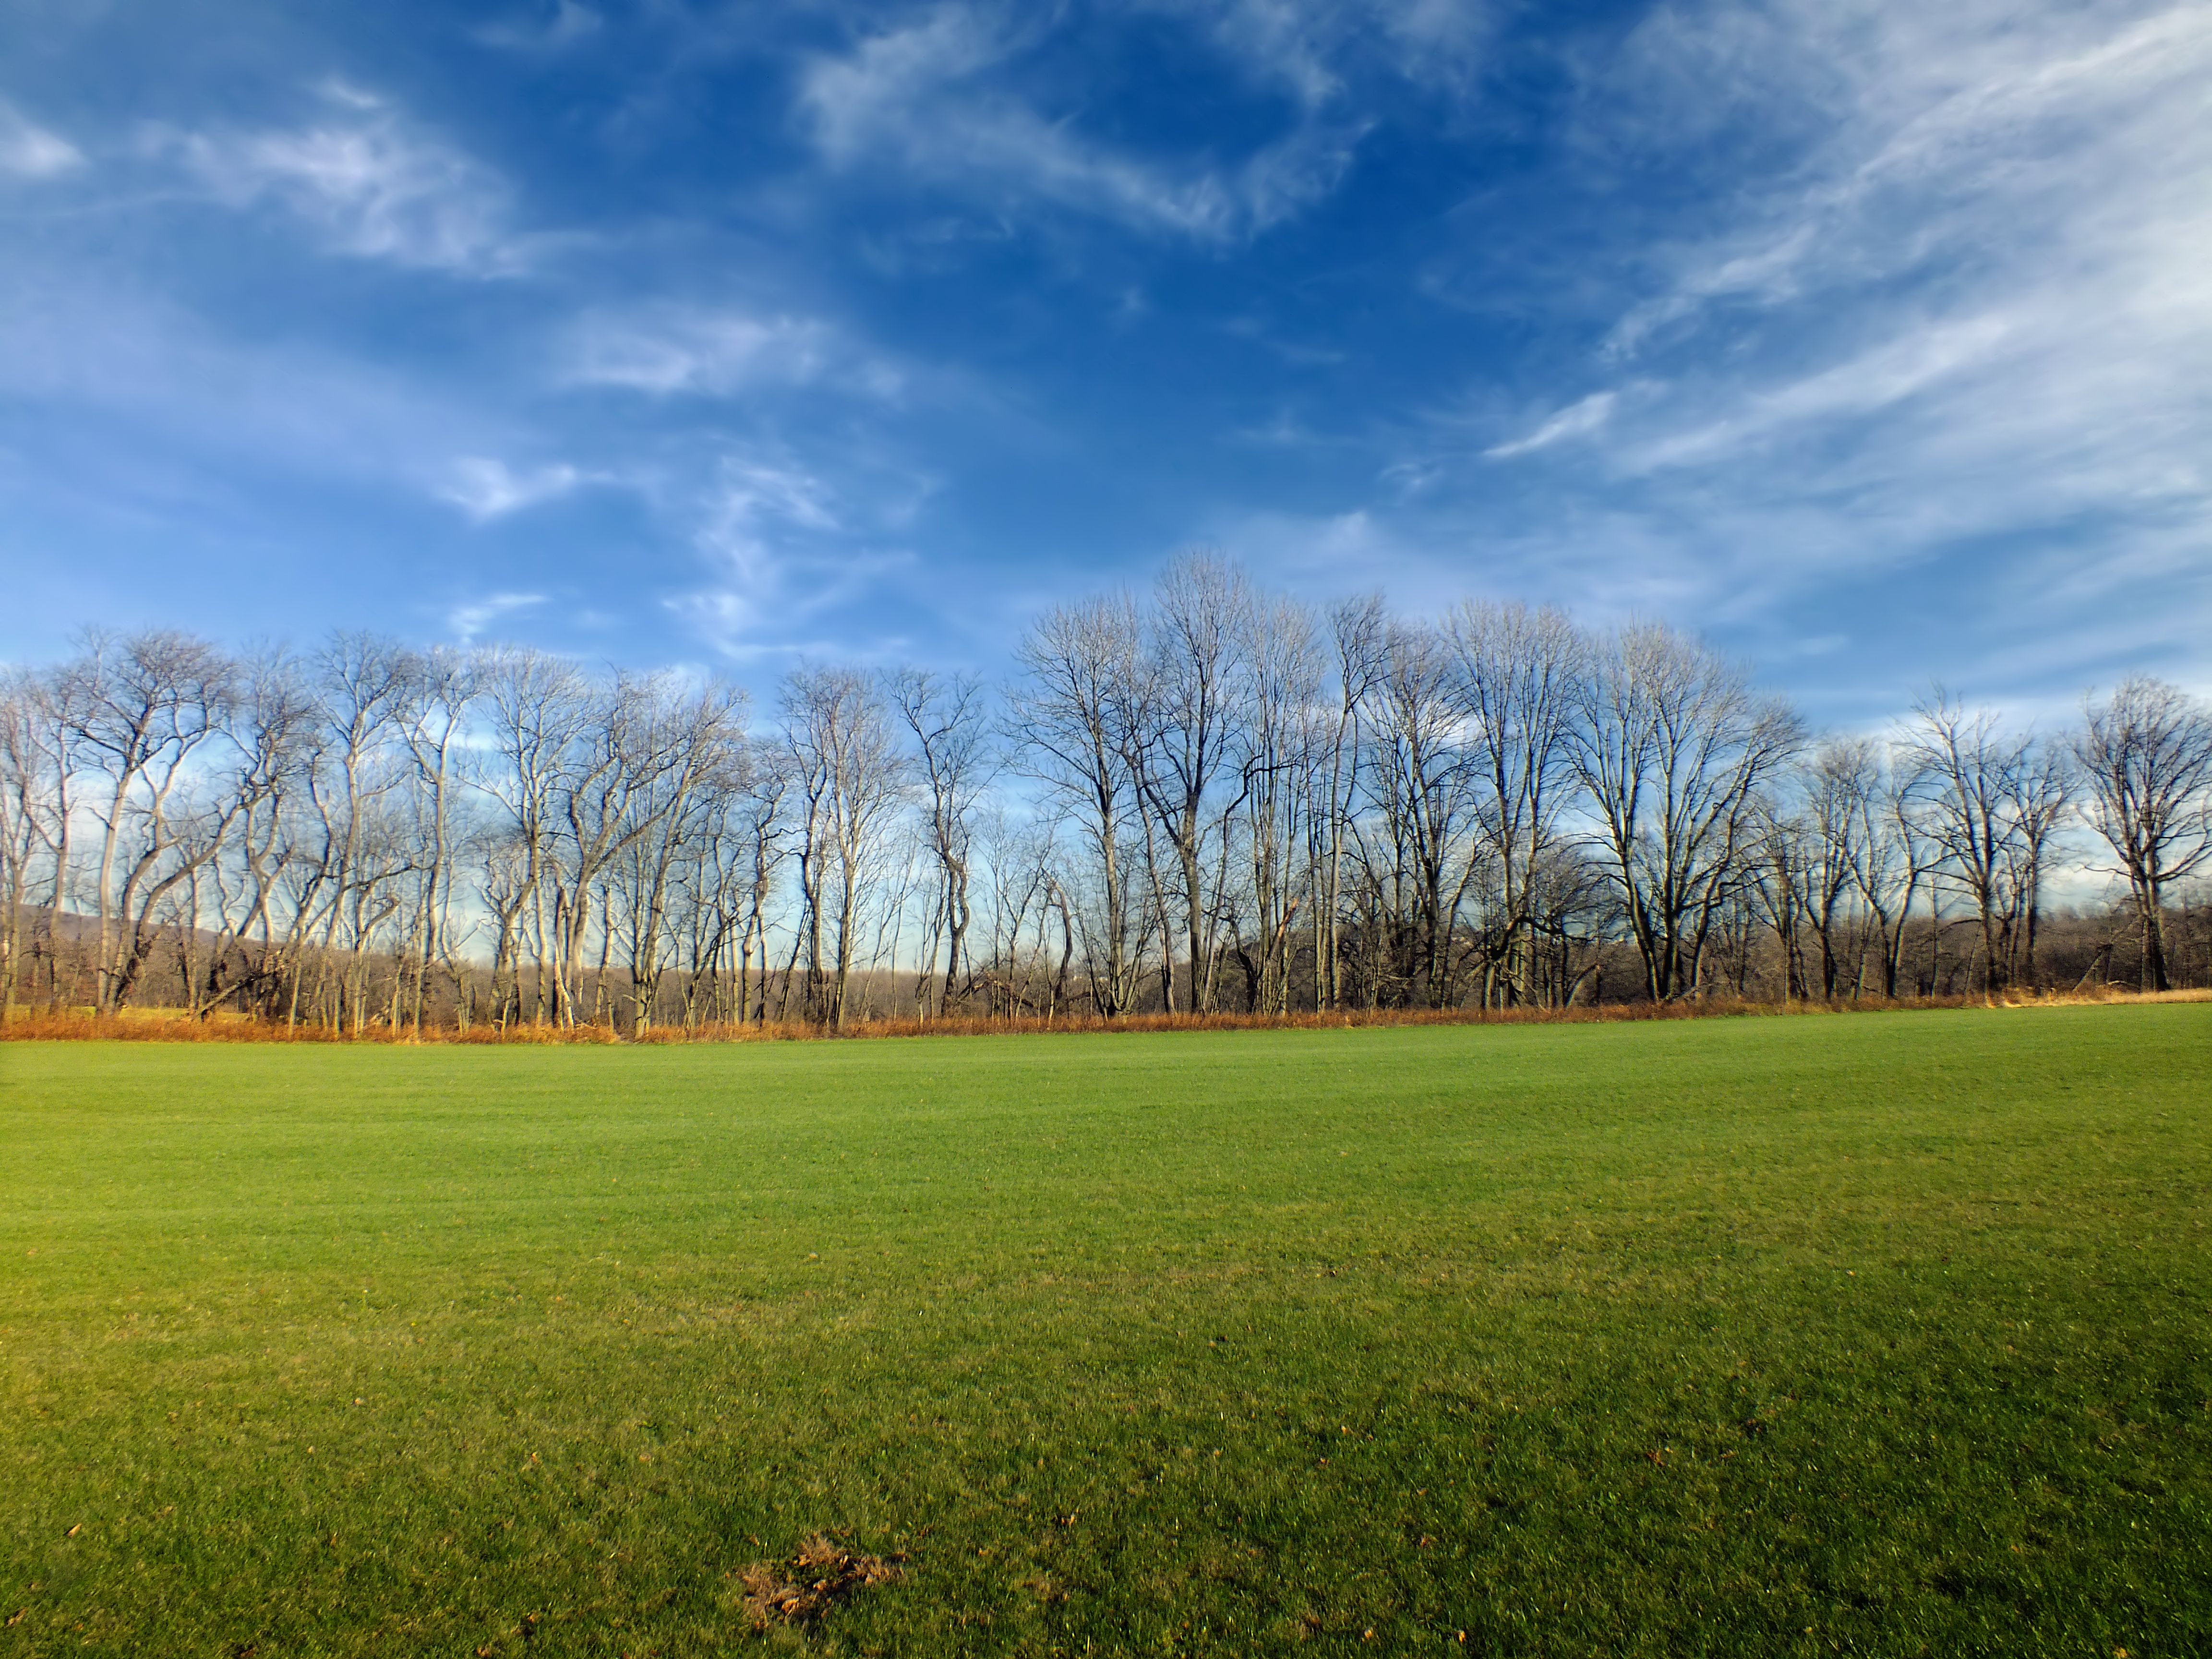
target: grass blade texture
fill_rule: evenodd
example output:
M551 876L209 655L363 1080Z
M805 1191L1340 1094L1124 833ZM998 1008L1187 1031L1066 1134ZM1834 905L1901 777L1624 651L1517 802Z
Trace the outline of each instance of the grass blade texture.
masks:
M2212 1006L2172 1006L1604 1025L973 1039L652 1049L316 1048L9 1044L0 1054L0 1653L397 1654L1370 1652L2179 1655L2212 1641ZM805 1623L754 1630L746 1572L815 1552L891 1565Z

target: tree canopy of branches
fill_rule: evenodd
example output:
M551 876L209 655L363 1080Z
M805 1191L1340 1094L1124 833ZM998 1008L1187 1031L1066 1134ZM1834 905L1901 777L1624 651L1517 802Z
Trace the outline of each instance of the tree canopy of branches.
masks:
M2123 683L2101 706L2092 702L2072 748L2086 793L2089 823L2116 858L2142 928L2144 974L2150 989L2170 989L2165 937L2165 895L2171 885L2195 876L2212 864L2212 714L2169 684L2134 676Z
M2136 944L2108 935L2085 976L2130 948L2151 990L2196 971L2202 878L2212 872L2212 713L2176 687L2137 676L2086 707L2080 727L2047 738L1935 690L1889 732L1814 736L1741 662L1654 622L1592 632L1559 611L1469 599L1431 621L1360 597L1322 610L1259 587L1226 560L1197 552L1173 561L1149 592L1106 593L1046 610L1020 637L1006 684L927 667L799 664L757 719L743 690L711 678L602 670L519 646L459 652L341 632L309 651L235 653L176 631L89 632L65 661L0 673L0 1007L159 1004L360 1032L453 1024L650 1027L947 1015L1543 1006L1599 997L1881 997L2047 983L2039 953L2056 872L2114 881Z

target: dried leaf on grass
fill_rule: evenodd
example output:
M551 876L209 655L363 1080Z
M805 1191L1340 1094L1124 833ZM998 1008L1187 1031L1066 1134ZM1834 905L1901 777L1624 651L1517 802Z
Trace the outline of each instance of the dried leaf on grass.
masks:
M754 1561L734 1574L744 1591L743 1607L756 1629L764 1630L772 1624L798 1625L811 1622L860 1590L890 1582L902 1576L903 1553L887 1558L852 1553L829 1534L816 1533L804 1540L790 1559Z

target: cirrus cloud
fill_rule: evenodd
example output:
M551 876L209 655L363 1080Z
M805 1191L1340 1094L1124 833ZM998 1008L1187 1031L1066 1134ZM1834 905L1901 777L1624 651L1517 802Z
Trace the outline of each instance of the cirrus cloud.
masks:
M494 172L453 146L418 129L382 98L335 82L321 89L332 113L326 118L289 128L156 134L155 148L175 155L212 198L234 209L272 203L315 228L334 252L403 265L478 276L510 274L526 263L524 245L509 228L509 190Z
M82 151L63 137L37 125L9 103L0 100L0 173L31 179L50 179L75 170L86 163Z

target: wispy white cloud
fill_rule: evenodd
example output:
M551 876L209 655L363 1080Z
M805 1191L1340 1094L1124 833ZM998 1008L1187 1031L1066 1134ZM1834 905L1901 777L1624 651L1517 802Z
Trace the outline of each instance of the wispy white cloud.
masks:
M1769 95L1830 106L1827 130L1804 164L1768 192L1743 191L1742 222L1682 252L1673 283L1625 314L1607 345L1614 354L1632 354L1651 336L1726 304L1770 308L1814 295L1937 272L1955 260L2001 282L2021 258L2046 259L2088 228L2141 232L2166 216L2156 210L2177 185L2202 210L2203 107L2195 90L2212 70L2212 9L2187 3L2133 15L2083 12L2022 19L2013 9L1974 5L1920 10L1887 0L1863 0L1858 4L1779 7L1749 40L1725 12L1701 25L1705 64L1725 57L1738 76L1759 78ZM1654 70L1643 89L1664 109L1715 94ZM1692 26L1670 13L1674 49ZM2124 202L2155 210L2148 215L2115 210Z
M629 312L597 311L581 318L572 331L562 376L571 384L613 386L659 394L725 395L763 384L803 384L822 377L834 358L844 356L830 328L817 319L726 309L659 305ZM896 381L887 370L873 369L864 375L879 386Z
M215 131L155 137L157 149L173 152L214 198L237 208L273 202L314 226L335 252L405 265L477 275L508 274L525 263L524 244L509 229L509 191L497 175L470 156L416 127L383 100L344 83L333 82L321 89L331 118L298 127L254 131Z
M835 484L803 460L785 454L740 452L723 457L708 492L695 506L693 543L708 574L704 585L665 600L665 608L721 657L734 659L813 654L867 655L854 640L811 636L809 626L854 602L868 599L912 573L913 554L883 542L911 514L910 486L885 490L848 480Z
M839 527L830 490L822 479L800 465L732 456L723 461L696 539L701 550L716 565L763 598L779 587L785 562L782 538L790 532L823 532Z
M548 601L544 594L500 592L456 605L448 611L445 619L447 629L463 646L472 644L481 635L505 617L542 605Z
M470 519L483 523L565 495L586 481L586 476L570 465L553 465L519 472L495 459L471 456L458 459L451 466L449 479L437 492L441 498L458 506Z
M35 125L11 105L0 100L0 173L33 179L46 179L66 173L83 165L86 159L77 147L52 131Z
M1502 459L1540 451L1564 441L1595 433L1610 419L1619 394L1606 391L1590 394L1558 411L1525 436L1492 446L1482 453L1489 459Z
M769 611L757 596L720 588L680 593L664 601L665 609L718 654L739 659L759 652L749 641Z
M1080 135L1071 120L1048 118L993 75L1018 54L1020 42L970 10L947 5L917 24L868 37L847 55L817 58L804 75L800 96L818 149L832 166L893 166L939 183L1041 200L1139 228L1219 241L1264 229L1334 190L1349 165L1359 131L1307 120L1235 167L1169 164L1133 155Z
M733 661L829 656L866 662L882 656L881 641L873 646L833 625L818 633L801 631L845 606L866 599L912 574L916 561L909 551L896 550L848 550L831 558L795 559L780 573L782 580L774 587L716 586L675 595L665 601L665 608L720 656Z
M1775 240L1744 252L1727 253L1683 275L1669 291L1634 306L1616 325L1605 343L1604 356L1615 359L1631 358L1649 337L1697 313L1716 301L1740 298L1773 303L1797 293L1800 263L1814 243L1814 228L1801 222Z
M2040 641L2047 672L2075 651L2094 660L2090 616L2128 614L2139 648L2155 656L2212 624L2212 574L2201 552L2212 527L2212 135L2202 90L2212 79L2212 7L2197 4L2028 15L1981 3L1930 9L1893 0L1802 1L1745 20L1732 9L1670 11L1668 64L1632 63L1608 85L1640 135L1736 95L1791 101L1810 112L1789 167L1732 186L1728 216L1703 242L1675 246L1664 284L1624 308L1595 366L1632 375L1486 453L1525 457L1579 437L1575 489L1608 499L1616 514L1593 534L1616 583L1655 557L1681 574L1680 613L1747 624L1861 573L1972 553L2017 568L1991 580L1990 632ZM2063 555L2094 524L2099 550L2063 584L2099 580L2098 595L2057 601ZM2160 570L2156 606L2145 606L2104 572ZM1685 35L1703 30L1698 77L1679 74Z
M1653 468L1716 461L1800 428L1879 413L1999 362L2013 324L2003 314L1985 313L1929 325L1881 340L1856 356L1803 375L1728 398L1714 418L1683 428L1641 438L1625 447L1620 458L1632 467Z
M1206 28L1223 52L1255 78L1286 88L1310 108L1317 110L1346 94L1354 76L1375 65L1413 82L1466 84L1480 64L1489 37L1494 8L1478 0L1153 0L1158 9L1192 19Z

